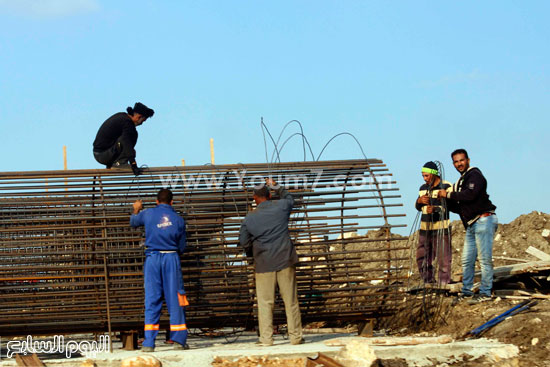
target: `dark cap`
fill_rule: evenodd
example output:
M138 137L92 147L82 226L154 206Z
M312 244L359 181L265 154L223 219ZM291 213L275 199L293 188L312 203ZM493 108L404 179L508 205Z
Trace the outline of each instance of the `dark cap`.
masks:
M257 197L269 198L270 196L270 191L267 185L263 184L260 185L256 186L255 186L253 190L254 195L259 196Z
M422 169L422 172L433 174L437 176L439 176L438 168L436 164L432 161L428 161L430 162L425 163Z
M154 110L149 108L145 105L140 102L136 102L133 108L129 107L127 109L128 114L132 115L135 113L137 113L147 118L152 117L154 114Z

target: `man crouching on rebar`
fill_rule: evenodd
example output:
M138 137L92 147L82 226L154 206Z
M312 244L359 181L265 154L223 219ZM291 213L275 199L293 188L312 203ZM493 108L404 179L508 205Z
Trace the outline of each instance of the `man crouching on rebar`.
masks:
M416 254L416 260L421 277L424 282L435 284L433 264L434 258L437 258L438 272L438 280L441 286L449 283L451 279L451 263L452 259L451 246L451 238L449 212L445 200L438 199L438 193L439 189L451 191L453 186L448 182L441 180L437 165L431 161L425 164L422 168L422 176L425 183L419 188L419 195L415 205L417 210L422 212L419 234L419 241Z
M188 305L184 289L181 269L180 254L183 254L186 244L185 221L172 209L173 195L170 189L162 189L157 194L156 207L141 211L143 207L141 200L137 200L133 205L134 210L129 223L133 227L145 226L145 234L146 258L144 264L145 310L145 338L142 348L142 352L153 352L155 347L155 339L159 330L159 322L163 301L166 301L170 317L170 338L174 342L174 349L188 349L186 342L188 333L183 307Z
M292 344L303 344L302 327L298 298L295 265L299 261L295 247L291 240L288 228L288 224L294 201L290 193L271 179L266 179L266 184L255 188L253 198L257 205L256 209L248 213L243 221L240 231L239 242L248 254L252 250L255 266L255 277L260 337L259 344L263 346L273 346L273 312L276 286L279 285L279 291L284 302L287 321L289 338ZM275 188L280 200L272 201L269 186Z

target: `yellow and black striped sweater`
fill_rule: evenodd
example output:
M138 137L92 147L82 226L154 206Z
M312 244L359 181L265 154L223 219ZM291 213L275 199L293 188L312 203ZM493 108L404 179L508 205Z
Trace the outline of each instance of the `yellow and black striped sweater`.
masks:
M443 189L448 192L452 192L453 188L451 183L441 180L439 184L434 187L432 187L427 184L422 185L419 190L419 197L427 195L430 199L430 205L434 207L433 213L429 214L427 212L427 205L416 202L416 209L422 212L420 228L420 232L435 231L442 229L447 229L450 227L449 212L448 204L449 206L449 201L445 201L445 205L443 204L442 199L437 198L439 189Z

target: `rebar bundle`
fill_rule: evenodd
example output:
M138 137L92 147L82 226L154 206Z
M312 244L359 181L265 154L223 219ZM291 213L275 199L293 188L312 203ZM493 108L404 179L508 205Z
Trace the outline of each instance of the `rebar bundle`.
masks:
M184 282L190 305L185 310L190 328L217 328L225 326L242 326L254 323L255 313L253 265L238 245L238 234L241 222L248 211L253 210L252 188L270 176L290 191L296 202L290 222L290 231L300 259L297 269L300 306L304 322L339 319L365 319L392 315L401 307L409 268L406 238L394 236L390 230L402 224L391 223L401 217L398 189L382 160L359 160L150 168L137 178L128 170L83 170L0 173L0 334L17 335L139 329L143 326L143 285L142 268L144 257L143 230L130 228L129 221L133 201L143 199L145 208L154 206L156 194L163 187L170 187L174 194L174 209L186 219L188 246L181 259ZM276 307L275 322L284 322L284 307Z

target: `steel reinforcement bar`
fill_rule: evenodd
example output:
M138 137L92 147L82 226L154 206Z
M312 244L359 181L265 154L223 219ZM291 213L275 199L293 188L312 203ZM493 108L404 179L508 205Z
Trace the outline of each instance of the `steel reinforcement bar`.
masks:
M208 328L252 325L255 321L254 281L252 259L246 257L237 242L240 223L248 211L253 210L252 188L269 176L287 187L296 200L290 223L290 230L300 258L297 270L300 304L304 322L341 319L362 319L393 315L402 305L405 280L409 271L407 239L392 234L390 229L403 225L393 222L401 218L398 189L382 160L359 160L149 168L139 178L124 170L82 170L0 173L0 335L15 335L113 331L141 328L143 324L143 285L142 268L144 257L144 230L129 228L129 218L133 201L142 199L146 208L154 206L156 194L161 187L171 187L174 193L174 208L186 219L188 247L181 260L185 286L190 303L186 311L189 327ZM284 322L284 308L276 307L275 322ZM164 312L161 323L167 324L167 316Z

